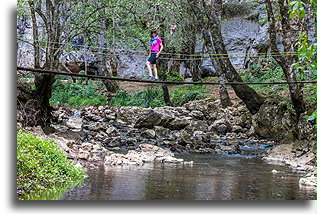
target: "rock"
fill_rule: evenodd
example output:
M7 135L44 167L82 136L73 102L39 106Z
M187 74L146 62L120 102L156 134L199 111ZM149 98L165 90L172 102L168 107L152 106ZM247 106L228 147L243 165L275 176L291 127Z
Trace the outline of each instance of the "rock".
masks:
M111 142L107 145L110 147L120 147L121 145L121 138L119 137L115 137L116 138L112 138Z
M111 147L113 148L109 148L109 150L114 151L120 151L121 150L120 147Z
M220 134L224 134L230 131L231 131L231 126L229 122L224 118L214 121L214 123L210 126L208 128L209 131L213 131L218 133Z
M82 128L83 124L83 119L81 118L77 118L71 117L71 119L70 117L66 123L66 126L72 129L79 130L79 132Z
M243 130L241 126L234 125L233 127L232 125L232 132L236 133L240 133L244 131Z
M277 174L278 172L278 171L274 169L271 171L273 174Z
M310 187L315 189L316 187L316 177L314 176L310 176L312 177L306 177L300 178L299 183L300 187Z
M227 154L241 154L242 151L241 150L238 142L230 142L226 143L223 143L218 146L216 150L216 152L222 154L222 153Z
M106 131L107 134L118 134L118 132L117 128L113 127L109 127Z
M93 149L93 144L89 143L83 143L81 146L82 150L85 151L89 152L90 151Z
M85 119L87 119L89 121L99 121L99 122L103 121L103 118L99 115L93 114L89 112L88 112L84 115Z
M208 130L208 123L205 121L191 121L190 123L185 129L188 133L192 133L196 131L198 131L207 132Z
M168 129L163 127L164 126L155 126L154 129L157 137L162 140L167 140L174 139L174 138L171 133L171 130Z
M89 152L85 151L84 151L81 149L80 149L77 155L77 158L81 159L88 160L89 156Z
M120 122L131 125L135 124L135 123L140 115L142 115L148 111L138 107L122 106L124 107L120 107L117 112L117 122Z
M223 124L220 125L216 127L218 128L216 128L217 132L221 134L225 134L226 133L228 129L227 125Z
M263 104L260 108L257 114L253 115L253 119L252 124L254 126L255 132L259 136L268 138L270 137L280 141L281 140L286 141L284 142L294 141L296 137L294 136L295 130L295 126L290 124L296 124L294 115L292 116L287 110L287 105L267 104Z
M134 127L137 128L147 128L151 129L156 125L158 125L161 121L160 117L161 118L159 114L152 110L149 110L146 114L138 118L136 122L135 123Z
M203 120L205 118L205 114L204 116L203 112L195 110L193 111L191 111L189 115L190 116L194 118L199 120Z
M104 164L107 165L117 166L122 165L142 165L145 163L161 162L164 163L180 163L184 161L183 159L179 159L175 158L173 153L171 151L163 149L154 145L146 144L140 144L138 150L129 150L127 154L126 155L120 154L115 154L115 153L105 157Z
M147 138L150 139L155 139L156 134L155 131L151 129L148 129L146 130L141 133L141 137Z
M169 129L174 130L180 130L184 128L188 125L189 125L192 118L190 117L180 117L182 118L177 118L171 121L170 122L167 126Z

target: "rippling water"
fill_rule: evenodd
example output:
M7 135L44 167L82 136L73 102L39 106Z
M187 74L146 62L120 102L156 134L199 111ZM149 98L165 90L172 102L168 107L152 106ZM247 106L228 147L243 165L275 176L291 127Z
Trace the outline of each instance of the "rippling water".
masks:
M177 157L183 158L188 161L193 160L194 165L170 164L146 164L142 166L109 167L94 169L88 172L89 176L82 185L74 187L63 195L62 200L290 200L294 199L301 200L311 200L315 199L315 190L299 189L298 181L302 175L291 171L288 167L267 164L259 158L252 157L202 155L178 155ZM278 170L277 175L271 172L273 169Z

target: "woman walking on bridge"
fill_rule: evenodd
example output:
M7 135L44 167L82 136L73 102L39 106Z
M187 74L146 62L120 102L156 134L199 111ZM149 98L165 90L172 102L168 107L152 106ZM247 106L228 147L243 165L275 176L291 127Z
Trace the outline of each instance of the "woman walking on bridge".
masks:
M152 29L150 33L151 38L149 42L150 46L150 52L148 62L147 60L146 64L149 74L149 80L153 80L157 81L158 79L158 75L156 63L156 58L157 60L159 56L163 49L163 46L162 41L158 36L157 30L156 29ZM154 78L153 76L152 67L151 69L151 65L152 63L154 74Z

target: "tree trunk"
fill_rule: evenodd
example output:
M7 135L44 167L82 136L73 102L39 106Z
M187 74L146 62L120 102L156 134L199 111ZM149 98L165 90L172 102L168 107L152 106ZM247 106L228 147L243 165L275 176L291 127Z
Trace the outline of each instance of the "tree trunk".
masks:
M98 49L100 50L100 54L98 55L99 61L99 68L98 70L100 71L98 75L105 76L110 76L110 74L106 66L105 59L103 53L103 49ZM100 21L100 25L101 23L102 30L100 30L99 39L99 46L103 48L105 43L105 31L104 31L106 28L105 20L103 14L101 14ZM103 80L103 82L108 92L116 93L119 88L119 86L117 83L117 82L109 80Z
M29 87L25 87L25 85L18 82L18 99L20 110L24 110L29 113L26 116L26 124L34 126L40 125L41 126L48 126L51 122L52 116L51 112L52 108L50 105L49 101L51 97L53 84L56 80L54 75L33 73L35 77L34 81L36 90L33 90ZM61 34L60 30L61 28L59 9L60 11L61 1L55 0L54 1L46 0L45 12L40 3L35 6L33 1L30 1L29 6L33 19L32 23L33 25L33 41L35 42L40 40L38 32L38 27L36 20L36 12L43 21L45 25L47 44L44 68L50 70L58 69L59 61L60 51L58 50L60 46L59 41ZM39 50L35 50L35 67L40 67L40 59Z
M169 92L168 88L166 84L162 84L163 95L164 101L167 106L173 106L173 104L170 99ZM167 61L161 66L162 70L162 80L165 81L166 81L166 71L168 70ZM162 18L160 15L161 10L160 9L159 5L156 5L156 13L154 14L158 14L159 23L163 23ZM160 36L161 37L163 42L164 42L165 33L164 29L165 29L163 24L160 24L161 31Z
M276 22L274 14L272 5L270 0L265 1L266 4L269 24L269 31L271 47L273 56L281 67L285 76L286 80L289 82L296 82L296 76L295 69L291 67L295 60L294 56L284 56L281 54L279 52L277 44L277 33L275 25ZM289 22L287 18L289 15L283 0L279 0L280 6L280 12L282 17L282 21L283 41L285 52L289 52L292 51L292 45L295 41L292 35L295 35L291 32L291 28L289 26ZM298 117L306 111L306 107L303 96L302 88L300 84L291 83L293 84L289 84L289 89L292 102L296 113Z
M218 78L218 82L222 85L219 85L219 94L221 106L222 108L226 108L233 105L233 103L231 102L229 94L225 85L223 84L226 80L226 78L224 72L221 72L221 71L218 60L213 57L215 56L210 55L210 59L212 64L216 71ZM216 15L219 21L223 20L222 19L222 0L213 0L212 3L212 7L215 8ZM205 41L210 42L207 44L205 44L206 48L209 53L215 53L215 49L212 44L211 40L206 38ZM205 31L201 32L204 33L204 37L209 37L210 39L210 35Z
M205 30L210 30L212 41L208 33L202 34L205 35L204 38L206 44L212 44L218 59L220 70L225 76L229 82L243 82L242 78L239 75L228 58L228 54L222 37L220 24L218 18L214 15L213 10L210 14L207 10L207 6L204 1L202 1L204 9L204 11L200 11L196 4L197 2L193 0L187 0L194 14L196 15L197 21L199 23L203 26L205 26ZM251 88L247 85L231 85L235 91L237 95L245 104L251 114L256 114L264 102L264 100L255 90ZM204 22L203 12L208 21Z
M33 28L32 27L33 33L33 39L34 57L34 68L40 68L40 58L41 60L40 53L40 48L39 37L37 21L35 9L35 6L33 1L29 1L29 7L31 12L31 16Z

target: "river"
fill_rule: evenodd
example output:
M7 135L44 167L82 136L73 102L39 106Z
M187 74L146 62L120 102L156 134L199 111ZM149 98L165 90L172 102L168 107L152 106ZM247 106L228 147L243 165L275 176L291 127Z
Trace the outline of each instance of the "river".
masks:
M315 200L315 189L300 189L298 183L303 174L292 171L289 167L280 165L273 165L266 163L260 158L255 156L227 155L207 155L191 154L189 155L175 155L179 158L183 158L187 161L194 161L194 163L186 165L182 164L146 164L142 166L135 166L113 167L109 166L90 169L87 173L89 177L83 183L72 188L63 194L61 200ZM271 173L274 168L278 173Z

